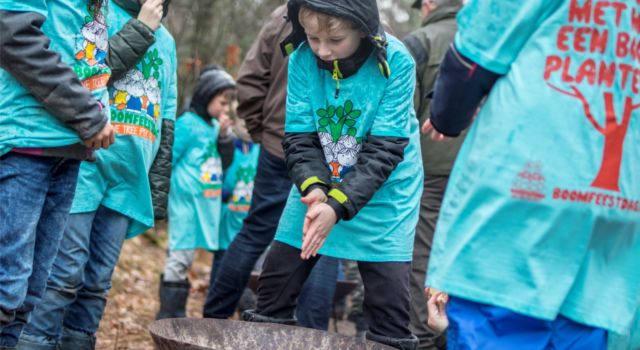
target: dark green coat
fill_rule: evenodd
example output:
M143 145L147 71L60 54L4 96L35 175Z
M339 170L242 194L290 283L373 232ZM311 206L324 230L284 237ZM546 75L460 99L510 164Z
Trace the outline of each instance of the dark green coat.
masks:
M405 37L404 41L417 63L417 85L415 99L416 114L419 118L421 126L429 117L431 99L428 94L433 90L440 65L453 41L457 28L455 17L461 6L445 6L437 9L423 20L422 27ZM421 135L421 146L425 176L448 176L451 171L455 158L464 139L465 131L460 137L444 141L434 141L427 135Z

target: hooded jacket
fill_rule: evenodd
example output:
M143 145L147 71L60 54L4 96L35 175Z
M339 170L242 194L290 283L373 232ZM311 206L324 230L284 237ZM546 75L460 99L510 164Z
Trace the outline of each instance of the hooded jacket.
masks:
M345 19L354 23L367 35L367 39L373 44L376 57L378 61L381 74L388 78L390 74L389 66L387 60L387 41L385 32L380 19L377 4L375 0L290 0L288 3L288 12L287 16L292 26L292 32L281 44L281 48L286 56L291 54L299 45L307 40L304 29L299 21L298 16L301 6L329 15Z
M321 141L316 131L307 133L286 133L283 143L289 175L300 191L304 195L316 188L320 188L328 192L329 199L327 203L334 209L338 218L348 220L354 217L368 202L389 177L396 167L404 158L404 150L410 139L403 137L379 136L370 136L362 146L362 150L358 156L358 162L344 179L338 188L332 185L333 177L323 150L326 146ZM322 13L343 18L359 25L361 30L365 32L367 42L362 42L361 47L371 47L370 54L376 58L379 72L387 81L392 72L387 61L387 40L380 21L376 2L372 0L362 1L345 1L291 0L288 4L288 17L292 24L292 33L281 44L282 49L289 54L307 40L304 30L298 19L300 8L304 6ZM333 61L333 76L336 81L336 99L339 94L339 84L343 77L342 70L349 70L351 75L358 73L361 66L353 64L354 59L346 59ZM324 63L318 59L318 66L325 69ZM356 56L355 61L361 61Z
M193 96L189 108L193 112L209 124L214 117L208 113L207 108L210 101L216 96L225 90L236 88L236 83L230 75L220 67L216 65L209 65L203 69L197 81ZM233 141L233 137L229 135L220 135L218 138L218 151L220 154L223 170L228 168L232 164L234 150Z

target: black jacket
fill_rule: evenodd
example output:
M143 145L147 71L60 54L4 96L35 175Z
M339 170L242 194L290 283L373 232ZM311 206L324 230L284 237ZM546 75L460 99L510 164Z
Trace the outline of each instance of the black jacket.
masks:
M105 61L112 71L112 76L109 82L110 84L121 78L143 58L147 51L155 43L155 33L143 23L136 19L141 6L137 0L114 0L115 4L128 12L133 18L128 21L121 30L109 38L109 50ZM162 119L160 145L157 153L148 174L154 210L154 216L156 220L167 219L168 198L172 168L172 151L174 135L174 121L167 119ZM169 2L165 0L165 14Z
M356 164L344 177L340 184L331 185L331 174L317 133L286 133L283 144L289 175L303 195L318 187L328 193L328 203L335 211L338 219L348 220L353 218L368 202L389 177L393 171L404 158L404 150L409 142L409 138L370 136L363 142ZM349 20L359 25L361 30L365 32L368 43L362 47L371 46L370 54L374 54L379 63L380 73L389 79L390 71L386 59L386 38L379 17L376 0L290 0L288 4L288 15L293 27L293 33L280 45L286 53L290 53L307 39L298 20L298 14L301 6L309 7L313 10ZM351 73L355 74L360 67L360 59L355 56L347 59L354 62L334 62L338 67L355 67ZM339 191L330 191L334 188Z

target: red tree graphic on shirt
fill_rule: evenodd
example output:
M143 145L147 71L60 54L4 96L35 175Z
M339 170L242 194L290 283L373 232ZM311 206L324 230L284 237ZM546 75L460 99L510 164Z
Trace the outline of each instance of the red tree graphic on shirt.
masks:
M582 104L586 117L596 130L605 137L604 148L601 165L597 175L590 186L594 187L619 192L619 183L621 166L625 139L634 110L640 108L640 104L634 104L631 97L625 97L622 122L618 123L615 107L615 95L611 92L604 92L605 114L605 123L604 127L595 119L588 101L578 88L571 86L571 91L567 91L548 83L551 88L561 93L578 99Z

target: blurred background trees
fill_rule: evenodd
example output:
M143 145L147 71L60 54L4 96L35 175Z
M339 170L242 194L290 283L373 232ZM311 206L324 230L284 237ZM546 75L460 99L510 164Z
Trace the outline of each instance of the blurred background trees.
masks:
M194 83L203 66L213 63L221 65L229 71L232 75L236 74L245 54L250 47L264 22L274 8L287 2L284 0L172 0L170 13L164 23L176 40L178 59L179 106L181 109L191 93ZM418 12L410 8L413 0L378 0L382 18L393 29L396 36L400 38L419 26Z

